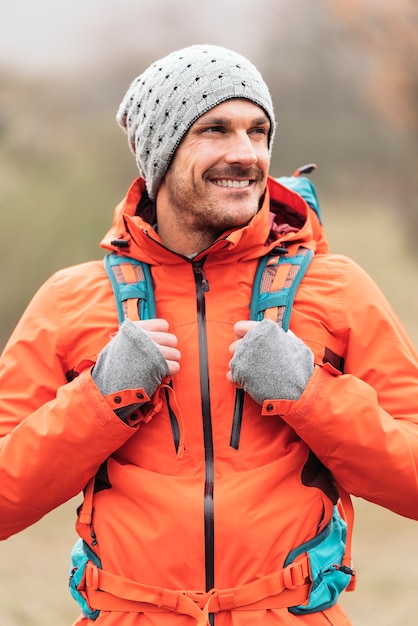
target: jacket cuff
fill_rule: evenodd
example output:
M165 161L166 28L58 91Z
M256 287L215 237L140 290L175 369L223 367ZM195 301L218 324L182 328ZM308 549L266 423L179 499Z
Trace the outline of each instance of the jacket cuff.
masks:
M127 389L123 390L104 396L106 401L113 410L120 409L133 404L137 405L141 405L150 400L149 396L145 392L141 387L137 389Z
M142 388L136 389L126 389L103 396L107 403L114 412L123 422L132 427L134 427L142 421L147 421L146 416L141 409L149 401L149 397Z
M268 416L277 415L284 418L293 413L300 414L307 402L311 403L315 401L318 391L322 387L321 380L325 377L333 376L334 377L342 374L330 364L326 363L322 365L315 365L314 371L304 391L298 400L278 400L273 399L264 401L262 407L262 416Z

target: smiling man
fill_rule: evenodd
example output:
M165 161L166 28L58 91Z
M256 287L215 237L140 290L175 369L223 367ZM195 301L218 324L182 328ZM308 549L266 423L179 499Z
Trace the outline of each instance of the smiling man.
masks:
M242 99L233 99L220 104L197 120L191 127L179 146L157 193L156 206L159 234L166 245L175 251L186 255L202 251L215 241L218 235L231 228L245 226L258 211L266 186L269 164L268 138L270 130L270 121L266 114L262 115L259 107L253 103Z
M82 609L77 626L154 626L348 626L350 622L337 600L341 591L354 587L355 576L349 548L352 525L349 493L418 520L418 356L394 312L372 280L352 260L330 254L317 213L298 195L268 175L276 120L269 91L258 70L243 56L219 46L196 45L174 52L150 66L129 87L116 117L126 133L141 173L116 209L112 228L101 243L108 257L56 272L35 295L16 328L0 360L0 539L17 533L80 492L85 493L76 524L80 537L71 556L70 589ZM266 309L266 320L252 314L253 288L261 261L268 259L257 291L263 301L274 284L275 305ZM283 322L283 298L299 280L288 331ZM123 302L116 301L112 289L119 284ZM297 267L310 260L301 282ZM152 288L142 280L149 272Z

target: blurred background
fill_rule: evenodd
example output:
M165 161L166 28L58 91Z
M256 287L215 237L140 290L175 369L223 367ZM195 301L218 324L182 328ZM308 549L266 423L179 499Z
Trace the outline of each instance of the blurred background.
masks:
M178 48L195 43L212 43L230 47L250 58L261 70L272 91L278 123L271 173L276 176L291 174L296 167L313 160L319 167L312 177L321 200L325 228L333 251L350 255L367 270L388 297L418 348L418 6L416 0L215 0L73 0L66 4L50 0L0 0L0 267L1 273L0 350L36 289L55 269L104 255L97 245L112 221L113 208L138 172L124 135L115 122L116 110L130 82L151 62ZM0 626L69 626L78 613L67 591L69 552L75 537L73 526L78 500L65 505L28 530L0 544ZM359 575L358 591L344 595L343 602L355 626L415 626L418 622L418 527L415 523L358 500L354 555Z

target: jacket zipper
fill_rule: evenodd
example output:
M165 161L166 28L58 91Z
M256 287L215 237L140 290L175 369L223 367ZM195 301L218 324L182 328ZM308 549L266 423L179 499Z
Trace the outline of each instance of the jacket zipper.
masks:
M198 261L192 263L195 281L197 305L198 331L200 376L201 402L203 427L205 463L204 510L205 561L206 567L206 592L214 587L214 502L213 498L214 492L214 455L212 425L210 405L210 390L208 364L208 355L206 325L205 294L209 291L209 285L202 268L206 257ZM210 615L210 622L213 623L213 615Z
M170 422L176 454L178 452L180 441L180 433L178 421L177 417L172 408L170 402L169 394L168 389L164 389L166 403L169 415ZM172 389L173 387L172 380L168 383Z
M244 399L245 396L243 388L236 388L234 408L233 419L230 441L230 446L236 450L240 449L239 448L243 411Z

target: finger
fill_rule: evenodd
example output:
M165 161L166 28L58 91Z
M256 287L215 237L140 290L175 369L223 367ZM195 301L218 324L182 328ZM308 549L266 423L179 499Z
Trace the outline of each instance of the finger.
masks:
M153 318L155 319L141 320L135 321L134 323L143 330L146 331L167 332L169 328L168 321L162 318Z
M178 339L174 334L166 332L162 332L148 331L143 329L150 339L156 343L159 347L163 346L172 347L176 347L178 343Z
M239 343L240 343L241 339L239 339L235 341L229 346L229 351L232 356L235 352Z
M161 345L158 345L158 347L164 357L167 361L171 361L176 362L180 361L181 357L181 355L180 351L173 347Z
M162 318L154 318L156 319L144 320L140 320L135 322L136 325L147 334L149 338L159 345L163 345L176 346L178 342L177 337L172 333L168 333L169 326L168 321Z
M176 374L177 374L180 369L180 363L177 361L175 361L167 360L167 363L169 371L169 375L172 376Z
M234 330L237 337L240 338L244 337L253 327L259 323L260 322L249 320L241 320L237 322L236 322L234 326Z
M233 380L232 374L231 370L229 370L226 375L227 380L232 383L238 388L243 388Z
M238 345L241 340L250 330L256 326L260 322L249 320L241 320L236 322L234 326L235 335L239 338L229 346L229 352L233 355Z

